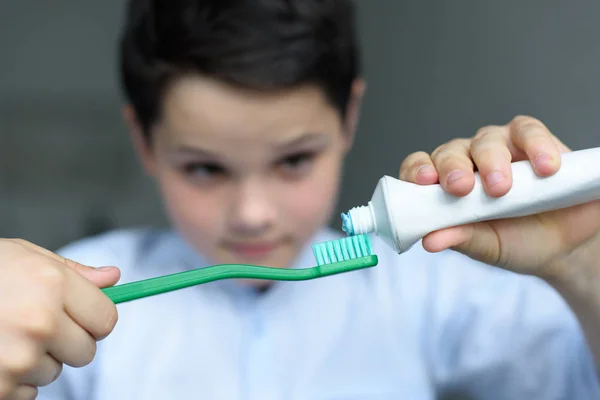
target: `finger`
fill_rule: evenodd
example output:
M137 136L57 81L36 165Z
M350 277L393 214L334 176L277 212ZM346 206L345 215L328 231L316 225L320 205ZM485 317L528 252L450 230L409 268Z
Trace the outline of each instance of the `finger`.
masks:
M58 324L56 335L48 342L47 347L48 353L57 360L73 367L82 367L90 363L95 355L96 351L96 341L89 333L73 321L68 315L63 313Z
M515 224L510 220L499 220L491 222L483 222L450 228L432 232L423 239L423 246L427 251L436 252L450 248L482 262L522 273L537 275L543 272L538 268L545 265L559 254L569 251L569 244L565 237L570 233L565 231L551 213L547 213L526 217L522 217L519 224ZM529 248L547 248L548 252L529 252ZM600 216L600 203L597 211ZM588 235L594 234L589 230ZM594 206L589 204L583 206Z
M423 238L423 247L430 252L439 252L451 248L477 260L493 265L498 265L500 261L501 251L500 246L498 246L498 238L496 234L489 224L481 223L477 223L440 230L430 233Z
M410 154L402 163L400 169L400 179L409 182L419 184L434 184L438 182L438 174L431 158L427 153L421 151Z
M470 139L455 139L435 149L431 157L439 175L439 182L446 191L456 196L463 196L471 192L474 186L474 165L469 150Z
M19 385L5 400L35 400L38 394L38 388L33 386L28 385Z
M65 309L68 315L94 338L100 340L106 337L113 329L117 321L118 316L115 304L101 291L92 283L73 270L66 269L67 288L64 300Z
M549 130L541 121L531 117L520 116L513 119L509 125L510 135L510 139L516 147L523 151L531 162L536 173L541 176L548 176L553 174L559 169L561 160L560 153L567 149Z
M498 126L489 126L479 130L470 145L470 152L480 175L485 190L488 195L496 197L502 196L508 192L512 185L512 170L511 166L512 154L508 146L507 133L507 128Z
M20 332L9 329L5 329L0 332L0 371L3 375L2 380L14 385L24 376L36 368L43 354L43 346L35 340L28 337ZM8 388L13 390L13 387Z
M593 201L593 202L582 204L564 209L556 210L537 215L538 219L544 226L546 232L555 231L558 235L557 244L552 244L553 248L558 251L569 252L575 247L588 240L599 232L600 226L600 201ZM548 238L544 237L544 239L548 245Z
M15 389L16 380L13 376L6 371L2 370L0 366L0 399L3 399L7 397L9 393L10 393Z
M118 268L110 266L105 266L98 268L87 266L66 258L49 250L36 245L30 242L20 239L14 239L13 241L24 247L34 251L39 254L59 262L76 271L92 282L98 287L102 288L111 286L117 283L120 278L120 272Z
M45 354L41 358L37 367L23 376L20 380L20 384L31 385L31 386L40 387L45 386L55 381L62 371L63 364L59 362L49 354Z

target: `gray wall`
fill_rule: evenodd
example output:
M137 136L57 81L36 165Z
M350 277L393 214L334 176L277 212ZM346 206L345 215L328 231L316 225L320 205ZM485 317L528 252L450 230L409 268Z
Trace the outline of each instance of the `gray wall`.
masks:
M596 72L600 63L599 28L600 2L592 1L439 1L359 0L360 18L368 91L356 146L349 159L339 210L366 202L381 174L396 174L401 159L414 150L430 150L451 137L472 135L480 125L505 123L516 114L531 114L540 118L573 148L600 146L600 82ZM154 188L140 172L119 117L120 100L115 70L115 44L122 11L122 1L60 0L49 2L17 0L0 0L0 236L23 237L53 249L84 235L113 227L165 223Z

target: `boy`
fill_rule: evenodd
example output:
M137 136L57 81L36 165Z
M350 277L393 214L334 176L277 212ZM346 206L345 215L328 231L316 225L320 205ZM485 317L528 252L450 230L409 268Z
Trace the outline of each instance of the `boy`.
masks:
M594 398L600 395L594 360L579 323L557 292L537 278L518 276L483 264L472 259L547 278L564 296L579 317L586 316L579 304L596 300L577 280L594 260L583 243L598 232L596 203L532 218L455 228L435 233L400 257L377 241L374 247L381 260L377 268L303 283L222 281L120 305L119 322L109 337L100 343L94 362L84 369L66 368L59 380L40 390L41 399L355 399L395 398L428 399L454 393L489 399L517 399ZM363 91L351 4L348 0L264 0L259 2L210 0L132 1L129 6L121 48L123 84L129 103L123 113L144 168L156 180L175 231L162 232L143 230L118 231L81 241L61 250L62 256L91 265L119 265L124 282L220 263L247 263L294 268L314 265L309 244L337 238L338 234L324 228L336 199L343 158L351 146ZM472 141L454 141L430 155L416 153L403 163L402 178L424 184L440 182L449 192L462 196L472 188L473 162L488 180L487 192L502 196L510 187L508 151L513 159L530 158L541 176L556 172L562 147L539 122L530 118L517 118L505 127L487 127ZM87 309L113 315L96 290L67 272L70 282L63 287L70 317L98 340L111 331L115 319L86 316L70 298L76 286ZM76 357L63 347L70 335L62 334L62 347L47 350L54 360L84 365L91 357ZM592 347L597 345L598 312L582 321ZM103 277L76 265L99 287L116 281L113 269ZM577 234L557 240L552 236L577 219L582 222ZM22 391L43 380L20 380ZM452 247L472 258L442 249ZM593 310L600 310L600 303L590 303ZM565 264L578 273L567 274Z

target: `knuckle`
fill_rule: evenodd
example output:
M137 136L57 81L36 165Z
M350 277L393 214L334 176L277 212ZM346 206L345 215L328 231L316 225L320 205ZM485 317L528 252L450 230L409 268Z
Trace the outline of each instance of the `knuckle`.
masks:
M16 245L23 246L27 246L32 244L28 241L24 239L20 238L14 238L12 239L8 239L8 242Z
M501 127L491 125L479 129L471 142L471 147L475 143L482 143L487 141L496 142L506 143L507 138L504 133L505 129Z
M505 158L511 159L511 154L508 145L506 137L500 133L487 132L487 133L473 140L470 147L470 151L474 158L483 159L487 157L492 157L501 154Z
M37 339L46 339L52 337L55 333L57 329L57 325L53 313L48 309L46 305L34 304L29 304L27 305L21 306L20 314L23 327L27 333Z
M36 276L39 282L45 286L50 288L54 290L57 290L61 288L64 282L64 274L60 267L50 264L39 267L36 271Z
M9 397L6 399L15 400L36 400L38 393L38 388L34 386L28 385L18 385L14 391L10 393Z
M422 151L419 151L412 153L404 159L402 165L408 168L418 162L429 159L429 155L426 152Z
M67 258L61 256L61 257L63 264L72 269L76 269L80 264L71 259Z
M27 386L24 393L23 400L35 400L37 397L39 393L39 389L37 387Z
M527 134L528 132L543 133L547 135L550 133L544 123L537 119L533 117L525 116L518 116L513 119L513 123L522 134Z
M463 138L454 138L447 143L448 145L458 149L464 149L468 148L468 145L471 141L471 139Z
M478 140L487 135L494 130L494 127L490 125L489 126L485 126L478 129L475 134L473 138L474 141Z
M509 150L506 146L498 146L492 143L483 143L472 150L472 154L479 168L483 164L490 162L496 161L500 158L506 161L511 162L512 156Z
M4 375L0 378L0 399L5 399L12 392L14 385L14 384L13 380L9 378L6 374L2 374Z
M64 364L62 362L58 362L56 366L56 368L53 375L50 380L49 384L57 380L60 376L64 368Z
M25 241L23 239L11 238L9 239L0 239L0 249L4 255L5 254L11 252L16 252L21 251Z
M404 159L401 165L400 170L400 177L405 178L409 173L425 163L431 163L429 154L423 151L418 151L411 154Z
M495 147L497 147L497 143L488 139L488 135L485 135L478 137L473 140L470 147L470 151L473 153L489 151Z
M533 117L526 115L517 115L512 119L511 123L519 125L525 123L532 122L539 123L540 121Z
M443 168L452 157L452 154L445 150L440 150L432 156L432 160L435 167L438 171Z
M442 154L445 158L448 154L456 156L463 156L468 157L468 152L469 146L473 139L459 138L455 138L437 147L432 153L432 158L437 158Z
M506 142L508 136L506 127L502 126L492 125L488 125L477 130L475 136L473 137L473 141L476 142L484 140L498 141L502 142Z
M85 366L91 363L95 357L97 352L97 347L96 342L92 340L89 346L88 347L84 357L83 357L81 366Z
M433 158L435 163L438 168L443 168L449 164L456 163L457 159L456 153L452 151L447 147L443 147L438 150Z
M89 365L95 357L97 350L97 346L95 341L91 337L86 343L78 348L77 357L72 359L67 362L71 367L80 368Z
M438 157L439 153L445 151L447 148L448 143L444 143L444 144L438 146L433 150L431 154L431 158L434 159Z
M19 238L13 238L9 239L4 239L2 243L2 249L4 253L4 250L12 252L20 257L26 257L33 256L34 252L35 251L31 250L33 245L29 241Z
M35 370L30 372L25 379L21 379L30 385L34 385L40 387L49 386L52 382L56 381L62 372L63 368L63 363L58 361L47 354L42 357Z
M529 140L544 139L550 139L550 134L545 127L542 126L537 123L532 122L528 122L521 125L522 134L525 139Z
M32 370L37 366L39 360L38 353L35 346L27 345L21 347L18 352L14 352L15 356L6 362L7 369L10 371L10 374L16 377L20 377L26 374Z

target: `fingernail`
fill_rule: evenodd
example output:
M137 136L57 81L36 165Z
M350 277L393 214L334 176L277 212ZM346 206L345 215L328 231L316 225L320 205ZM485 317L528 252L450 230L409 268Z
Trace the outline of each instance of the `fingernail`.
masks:
M488 186L493 186L505 180L505 177L503 173L498 171L493 171L486 176L486 182Z
M537 171L541 167L545 165L550 164L551 161L551 157L546 153L539 153L536 157L534 161L534 167Z
M417 174L420 175L424 175L431 174L436 172L435 168L434 168L430 165L421 165L417 170Z
M113 269L113 267L107 266L103 266L105 267L100 267L96 268L96 270L101 271L107 271Z
M447 184L451 184L461 179L465 176L465 172L461 170L452 170L448 176L447 180Z

